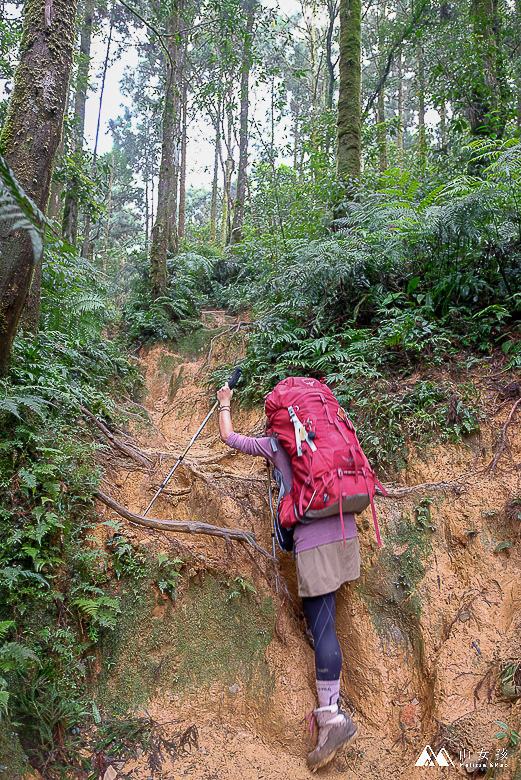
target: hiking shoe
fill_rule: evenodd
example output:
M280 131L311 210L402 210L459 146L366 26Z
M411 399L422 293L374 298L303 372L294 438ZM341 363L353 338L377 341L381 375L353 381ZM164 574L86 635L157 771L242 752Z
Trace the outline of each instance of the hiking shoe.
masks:
M316 746L307 756L308 767L314 772L331 761L340 749L349 746L355 739L358 732L358 727L344 712L340 711L337 705L329 706L315 709L314 713L318 727L318 737Z

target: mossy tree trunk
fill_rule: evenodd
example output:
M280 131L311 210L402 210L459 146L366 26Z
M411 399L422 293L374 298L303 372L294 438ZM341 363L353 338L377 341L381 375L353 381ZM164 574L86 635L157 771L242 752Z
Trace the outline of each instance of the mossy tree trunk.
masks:
M167 283L167 251L172 251L177 235L176 215L172 214L174 200L177 201L177 193L173 194L177 186L175 150L176 146L175 132L179 125L176 115L179 103L177 92L178 23L179 17L178 10L172 5L167 21L167 32L168 52L166 72L167 87L164 100L161 159L157 195L157 204L155 222L151 233L150 270L151 295L155 299L165 294ZM175 239L172 233L172 222L175 226Z
M181 137L181 153L179 183L179 197L178 220L178 236L180 241L184 238L185 234L186 196L187 149L188 98L186 78L183 78L182 108Z
M254 18L255 14L256 0L244 0L244 7L246 18L246 24L245 28L241 70L240 103L239 152L237 187L230 243L233 244L241 243L244 219L244 209L246 194L248 147L248 140L249 78L251 65Z
M340 22L339 63L339 87L337 133L337 177L345 186L346 196L351 197L353 189L359 179L361 170L361 109L360 100L361 78L361 0L340 0L339 14Z
M19 66L16 73L14 87L0 139L0 150L27 194L44 214L47 207L54 160L61 138L74 43L77 0L25 0L24 17ZM35 268L41 259L34 257L30 240L22 231L12 231L6 222L0 228L0 372L6 371L13 341L30 288ZM38 306L33 307L37 319L39 304L39 292L38 288Z
M82 165L82 156L85 125L85 111L90 65L90 58L92 27L94 8L94 0L86 0L85 5L84 17L81 30L79 58L76 85L74 108L74 116L72 130L74 148L73 157L78 168ZM66 183L62 224L62 232L71 244L76 245L77 240L79 204L78 199L77 182L74 176Z

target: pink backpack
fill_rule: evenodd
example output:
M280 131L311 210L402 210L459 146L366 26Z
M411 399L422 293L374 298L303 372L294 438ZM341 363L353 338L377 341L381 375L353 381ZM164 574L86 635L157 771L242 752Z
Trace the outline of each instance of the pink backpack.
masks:
M309 522L318 518L339 514L343 525L343 513L360 513L371 504L378 546L381 542L373 500L376 486L386 495L358 442L354 427L332 392L323 382L307 377L290 377L278 383L265 400L265 410L269 421L273 448L276 449L276 440L280 441L290 456L293 470L293 483L290 493L282 499L279 510L281 526L289 528L298 521Z

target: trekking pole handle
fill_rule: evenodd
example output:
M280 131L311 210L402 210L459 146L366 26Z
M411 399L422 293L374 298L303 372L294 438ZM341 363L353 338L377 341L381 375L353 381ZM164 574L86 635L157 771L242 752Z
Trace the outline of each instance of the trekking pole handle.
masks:
M228 386L232 391L238 382L242 374L242 369L241 367L237 367L234 372L231 378L228 382Z

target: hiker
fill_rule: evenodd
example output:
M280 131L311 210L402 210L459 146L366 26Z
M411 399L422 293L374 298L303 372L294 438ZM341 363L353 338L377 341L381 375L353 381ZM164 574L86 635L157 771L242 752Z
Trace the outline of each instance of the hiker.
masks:
M313 711L319 729L316 747L307 756L308 765L313 772L330 762L341 748L350 745L357 736L358 726L338 707L342 655L335 629L335 593L342 583L358 579L360 571L360 551L354 514L344 512L342 520L339 514L319 519L309 523L297 523L294 528L294 555L296 562L298 592L302 599L304 612L311 628L314 644L318 707ZM229 446L248 454L269 459L280 472L284 483L290 486L294 480L290 456L279 442L275 452L270 437L255 438L242 436L234 432L231 419L231 400L234 392L226 384L216 393L219 404L219 426L221 440Z

